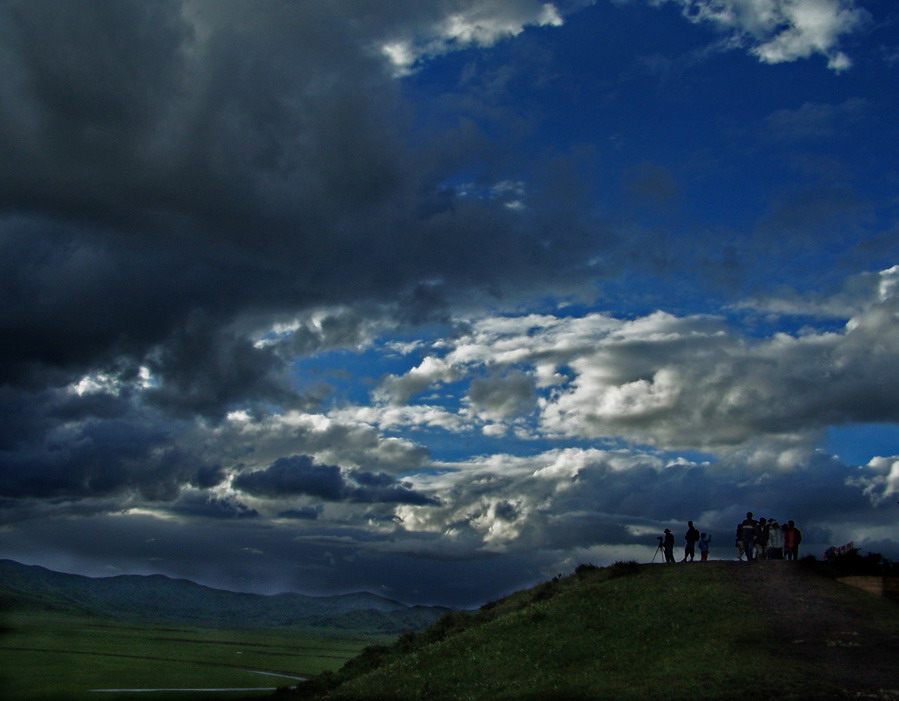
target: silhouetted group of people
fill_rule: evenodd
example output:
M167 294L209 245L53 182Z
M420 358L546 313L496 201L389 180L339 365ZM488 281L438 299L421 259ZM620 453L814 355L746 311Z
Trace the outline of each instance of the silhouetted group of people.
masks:
M752 512L747 512L746 517L737 527L735 544L738 551L738 559L743 560L744 556L747 562L759 559L775 560L779 559L798 560L799 547L802 537L801 531L797 527L792 519L781 525L774 519L759 518L754 520Z
M701 533L695 527L692 521L688 521L688 528L685 534L684 558L680 562L695 561L695 552L698 546L701 561L707 561L710 547L711 537L705 533ZM666 528L663 536L660 537L660 545L663 549L666 563L675 563L674 550L675 538L671 530Z
M737 527L736 536L736 546L738 550L738 559L750 562L758 559L775 560L782 559L797 561L802 535L792 519L781 525L774 519L760 518L756 520L751 512L747 512L746 517ZM710 548L711 536L698 530L692 521L688 521L688 527L684 537L684 556L681 562L693 562L698 548L701 562L707 561ZM659 537L659 548L663 551L666 563L677 563L674 553L675 537L671 530L666 528L663 535Z

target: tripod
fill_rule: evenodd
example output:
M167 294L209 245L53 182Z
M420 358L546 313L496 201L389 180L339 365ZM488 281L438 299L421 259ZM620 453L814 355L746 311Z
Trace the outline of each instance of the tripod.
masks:
M663 543L661 537L659 537L658 545L656 550L650 563L654 563L655 559L658 554L663 552Z

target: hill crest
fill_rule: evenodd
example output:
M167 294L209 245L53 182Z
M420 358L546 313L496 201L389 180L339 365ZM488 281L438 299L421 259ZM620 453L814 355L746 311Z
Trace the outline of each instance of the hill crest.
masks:
M442 607L412 606L367 592L360 592L319 597L287 592L271 595L229 591L163 575L118 575L97 578L59 572L37 565L27 565L11 560L0 560L0 594L10 606L34 608L129 620L190 622L198 625L263 627L297 625L397 632L418 628L431 623L449 610Z
M607 569L581 565L572 576L560 577L485 606L478 612L453 612L426 630L402 635L392 646L372 646L333 675L326 674L296 692L302 696L333 699L417 698L734 699L747 697L793 699L871 698L899 699L899 607L894 603L822 576L822 563L716 561L672 566L619 563Z

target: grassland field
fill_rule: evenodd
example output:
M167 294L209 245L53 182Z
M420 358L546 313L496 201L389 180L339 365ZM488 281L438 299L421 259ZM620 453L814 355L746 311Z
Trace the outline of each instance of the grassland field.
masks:
M0 697L5 701L119 701L151 698L155 701L186 698L196 701L247 696L238 692L195 693L98 693L96 689L273 688L297 683L292 677L303 677L338 668L367 645L387 641L393 637L288 627L261 629L217 629L167 624L158 625L123 622L68 613L24 610L6 612L0 621Z

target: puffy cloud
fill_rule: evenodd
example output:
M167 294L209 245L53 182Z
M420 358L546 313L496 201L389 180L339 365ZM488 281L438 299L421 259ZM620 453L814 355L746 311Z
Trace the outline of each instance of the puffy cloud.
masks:
M849 484L857 485L863 487L865 493L876 505L899 493L899 456L885 457L879 456L872 459L866 466L859 468L859 474L849 480Z
M442 359L429 356L422 361L420 365L401 376L390 375L381 382L380 394L392 402L401 404L407 402L410 397L436 384L451 382L457 378L457 371Z
M822 53L828 60L828 67L838 72L851 67L851 59L838 48L841 38L859 29L869 19L869 14L862 8L856 6L855 0L659 0L677 3L682 6L684 15L693 22L708 22L727 32L736 44L749 44L749 50L762 61L771 64L793 61Z
M399 473L415 471L427 464L428 451L421 446L402 438L382 436L365 420L367 411L334 411L332 416L294 411L255 418L244 412L235 412L225 421L211 429L201 425L185 433L182 439L186 444L199 443L206 445L207 454L223 465L244 465L257 469L267 466L281 457L297 454L312 455L318 462L337 464L353 467L376 466L378 470Z
M781 333L766 339L750 340L733 334L723 323L705 319L676 319L660 313L636 322L642 329L624 327L618 335L600 340L595 351L569 360L577 375L569 387L547 403L543 413L544 428L565 434L597 437L622 435L668 448L691 447L719 449L743 444L760 436L783 440L791 434L815 433L827 425L897 416L897 408L889 396L896 388L899 370L883 343L897 335L894 313L896 299L884 304L876 303L851 321L843 333L822 333L794 336Z
M526 457L499 455L444 466L448 470L435 475L420 475L413 479L420 489L441 494L443 504L430 510L410 506L397 509L405 528L411 532L440 532L442 539L474 550L511 551L533 548L565 548L575 543L585 546L596 543L630 543L636 541L624 530L627 523L646 523L652 519L652 509L640 515L630 514L628 505L619 503L627 489L619 490L604 481L616 474L629 474L623 480L632 485L645 482L647 470L653 474L664 465L656 456L620 451L561 449ZM595 473L595 483L587 476Z
M477 378L472 381L468 397L473 408L480 414L489 419L503 420L530 413L536 406L537 397L534 388L534 379L520 372L514 372L505 376L499 377Z
M414 20L393 28L381 45L381 50L393 65L396 75L405 75L412 70L417 62L469 46L488 47L503 39L521 34L527 26L562 26L563 19L555 4L530 0L468 2L446 2L433 4L429 9L420 9L414 16Z
M806 317L813 319L845 320L862 315L872 302L883 302L896 296L894 290L897 283L896 267L873 273L863 273L846 279L838 293L829 295L813 294L801 295L793 291L785 290L775 294L743 300L734 305L734 309L743 312L750 310L774 319L785 317Z
M473 425L470 419L456 411L449 410L441 406L416 404L412 406L387 405L379 405L343 408L330 412L330 417L353 424L362 424L378 427L382 430L388 431L405 427L425 427L440 428L452 432L459 432L471 429Z
M406 376L389 380L400 384L447 378L470 382L469 401L484 419L499 421L529 412L532 397L537 396L536 424L530 428L531 434L567 438L614 439L621 437L666 449L704 449L740 457L751 464L770 459L785 468L804 460L826 426L869 421L897 420L899 409L895 399L899 386L899 365L890 349L899 343L896 285L897 267L848 285L846 295L818 308L853 312L842 331L809 331L793 335L780 332L769 337L747 338L723 318L705 315L676 316L662 311L627 321L596 313L578 317L539 315L480 319L441 349L442 356L428 358ZM485 368L499 374L493 379L478 376ZM439 368L439 373L421 373L424 367Z
M257 348L276 347L280 356L291 358L344 348L360 350L369 346L377 335L394 325L385 319L386 310L376 308L365 310L343 306L329 308L311 309L277 321L257 332L258 338L254 343Z

